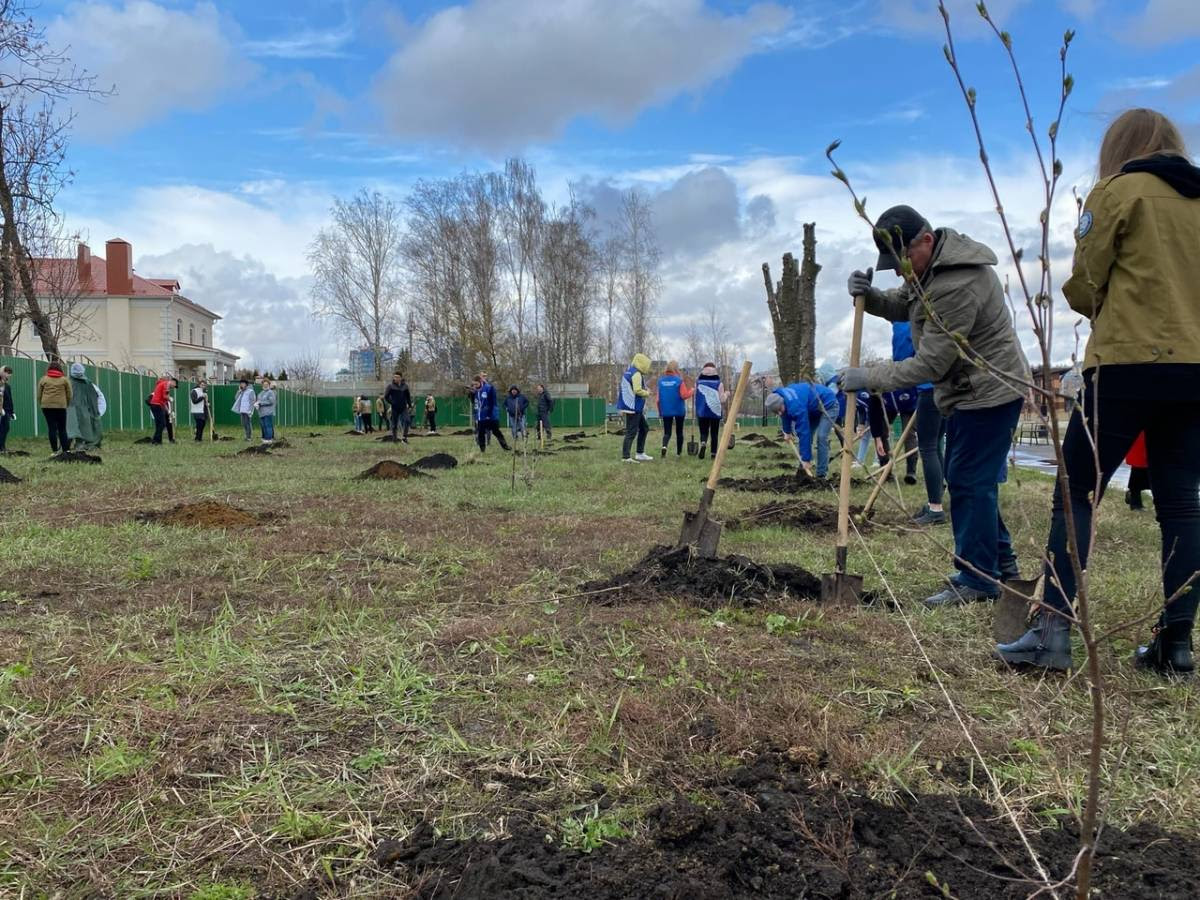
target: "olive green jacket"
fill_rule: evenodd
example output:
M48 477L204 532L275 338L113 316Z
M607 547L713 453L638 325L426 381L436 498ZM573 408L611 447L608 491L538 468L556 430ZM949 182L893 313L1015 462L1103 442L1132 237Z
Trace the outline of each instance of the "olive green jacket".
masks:
M1084 360L1085 371L1102 364L1167 363L1200 363L1200 200L1186 198L1160 178L1147 172L1131 172L1101 180L1088 195L1078 231L1072 273L1062 289L1071 308L1091 320L1092 329Z
M921 280L930 306L942 323L932 321L918 291L908 284L890 291L871 290L866 299L866 311L889 320L910 322L915 355L905 360L876 364L867 368L868 388L873 391L889 391L929 382L934 384L934 400L946 416L958 409L987 409L1025 397L1031 377L996 270L997 258L989 248L949 228L938 229L938 241L929 269ZM960 348L960 337L970 347L970 354Z
M65 409L69 407L72 395L72 389L66 375L52 377L47 374L39 379L37 387L37 401L39 408L48 409Z

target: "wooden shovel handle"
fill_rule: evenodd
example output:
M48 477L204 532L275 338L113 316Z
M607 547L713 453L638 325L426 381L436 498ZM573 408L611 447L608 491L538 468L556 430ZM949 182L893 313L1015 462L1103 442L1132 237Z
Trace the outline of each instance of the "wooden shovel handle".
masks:
M740 376L735 390L730 413L726 418L724 426L721 433L719 446L705 487L711 491L715 490L736 420L747 385L750 379L752 365L751 361L745 361L742 366Z
M837 547L839 560L844 559L849 540L849 511L852 471L854 456L852 452L842 454L839 491ZM863 295L855 298L853 326L849 365L858 368L860 361L865 299ZM851 393L847 393L844 432L851 447L855 435L856 399Z
M888 463L883 467L878 476L877 482L862 512L862 518L869 518L878 497L883 487L887 482L896 464L916 452L915 450L906 453L902 456L898 455L900 450L905 444L916 422L917 418L915 412L906 424L895 447L890 455Z

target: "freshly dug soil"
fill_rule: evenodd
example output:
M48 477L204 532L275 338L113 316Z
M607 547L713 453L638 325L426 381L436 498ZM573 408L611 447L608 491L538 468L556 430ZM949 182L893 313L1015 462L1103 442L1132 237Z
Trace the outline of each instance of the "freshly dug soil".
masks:
M0 483L13 484L21 483L22 479L12 473L0 465Z
M346 435L361 436L365 434L365 432L362 432L352 429L343 433Z
M1003 813L978 799L925 794L890 806L824 782L807 761L812 752L799 747L788 753L769 753L707 785L718 801L706 809L681 796L650 811L645 820L645 834L634 840L603 845L589 853L562 848L557 836L531 821L509 821L510 837L495 841L442 838L425 822L403 841L383 840L372 853L375 863L386 869L405 871L419 900L503 900L586 897L590 900L704 900L885 897L916 900L945 896L1013 900L1034 894L1037 886L1023 879L1032 865ZM1200 842L1194 836L1169 833L1156 825L1142 824L1125 831L1106 826L1094 868L1096 896L1118 898L1191 898L1200 877ZM1079 842L1072 817L1064 817L1062 825L1029 833L1033 848L1055 878L1070 872Z
M609 579L585 583L579 588L580 594L594 594L592 601L607 604L623 601L653 601L662 598L673 597L706 609L718 609L729 605L752 606L768 600L789 597L816 600L820 597L820 578L797 565L763 565L737 555L710 560L693 555L688 547L676 548L658 546L631 569Z
M585 451L591 448L588 446L582 446L577 444L575 445L565 446L557 448L559 452L576 451Z
M727 527L734 531L756 527L779 526L804 530L836 529L837 525L837 507L806 500L795 500L769 503L755 509L727 523ZM861 507L851 507L851 515L861 514Z
M140 513L134 518L141 522L186 527L241 528L258 526L276 517L269 514L256 514L225 503L210 500L187 504L181 504L165 511L147 512Z
M153 444L153 439L147 436L138 439L133 442L136 445L149 445Z
M0 456L14 457L17 458L29 457L31 455L28 451L18 450L7 450L0 453Z
M476 433L470 429L460 429L449 433L452 436L472 436Z
M375 439L376 441L390 443L397 443L402 442L402 439L398 437L393 437L390 433L381 436Z
M768 477L746 478L724 477L719 480L718 485L723 488L736 490L794 494L806 492L831 490L836 483L828 479L811 478L801 472L797 474Z
M777 448L781 446L780 441L765 437L761 437L752 441L746 439L748 444L755 448L767 449L768 448Z
M432 477L419 469L391 460L383 460L357 476L360 479L391 480L402 480L412 478Z
M272 442L269 446L272 449L290 449L293 445L285 438L278 438Z
M69 451L52 457L52 461L67 463L77 463L102 464L102 458L84 451Z
M560 438L564 441L572 442L584 439L589 436L583 431L580 432L564 435Z
M257 444L245 448L237 452L236 456L268 456L272 455L270 445Z
M422 458L412 463L413 467L420 469L452 469L458 466L458 459L449 454L438 452Z
M310 432L306 437L313 438L320 438L324 436L322 433Z
M743 440L748 442L767 439L765 435L755 432L751 432L743 435Z

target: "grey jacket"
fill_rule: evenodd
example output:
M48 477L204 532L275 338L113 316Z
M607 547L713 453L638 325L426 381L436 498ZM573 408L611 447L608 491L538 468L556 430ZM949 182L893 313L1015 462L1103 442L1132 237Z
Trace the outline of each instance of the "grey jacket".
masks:
M889 391L932 381L936 405L946 416L958 409L983 409L998 406L1027 395L1030 369L1019 342L998 276L993 269L998 259L988 247L948 228L937 230L938 240L930 268L922 280L931 308L941 320L942 327L930 319L916 291L908 285L889 291L872 290L866 298L866 311L892 321L909 321L916 355L905 360L874 365L867 368L868 386L872 391ZM964 339L981 363L972 362L959 347L959 339Z
M257 398L258 410L259 417L274 415L276 404L276 394L274 388L268 388L260 391Z

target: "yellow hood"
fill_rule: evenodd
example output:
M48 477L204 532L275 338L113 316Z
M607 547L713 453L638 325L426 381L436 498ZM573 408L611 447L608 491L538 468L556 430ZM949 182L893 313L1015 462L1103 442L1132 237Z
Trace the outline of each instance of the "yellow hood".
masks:
M632 362L633 366L644 375L648 375L651 368L651 360L645 354L639 353L634 355Z

